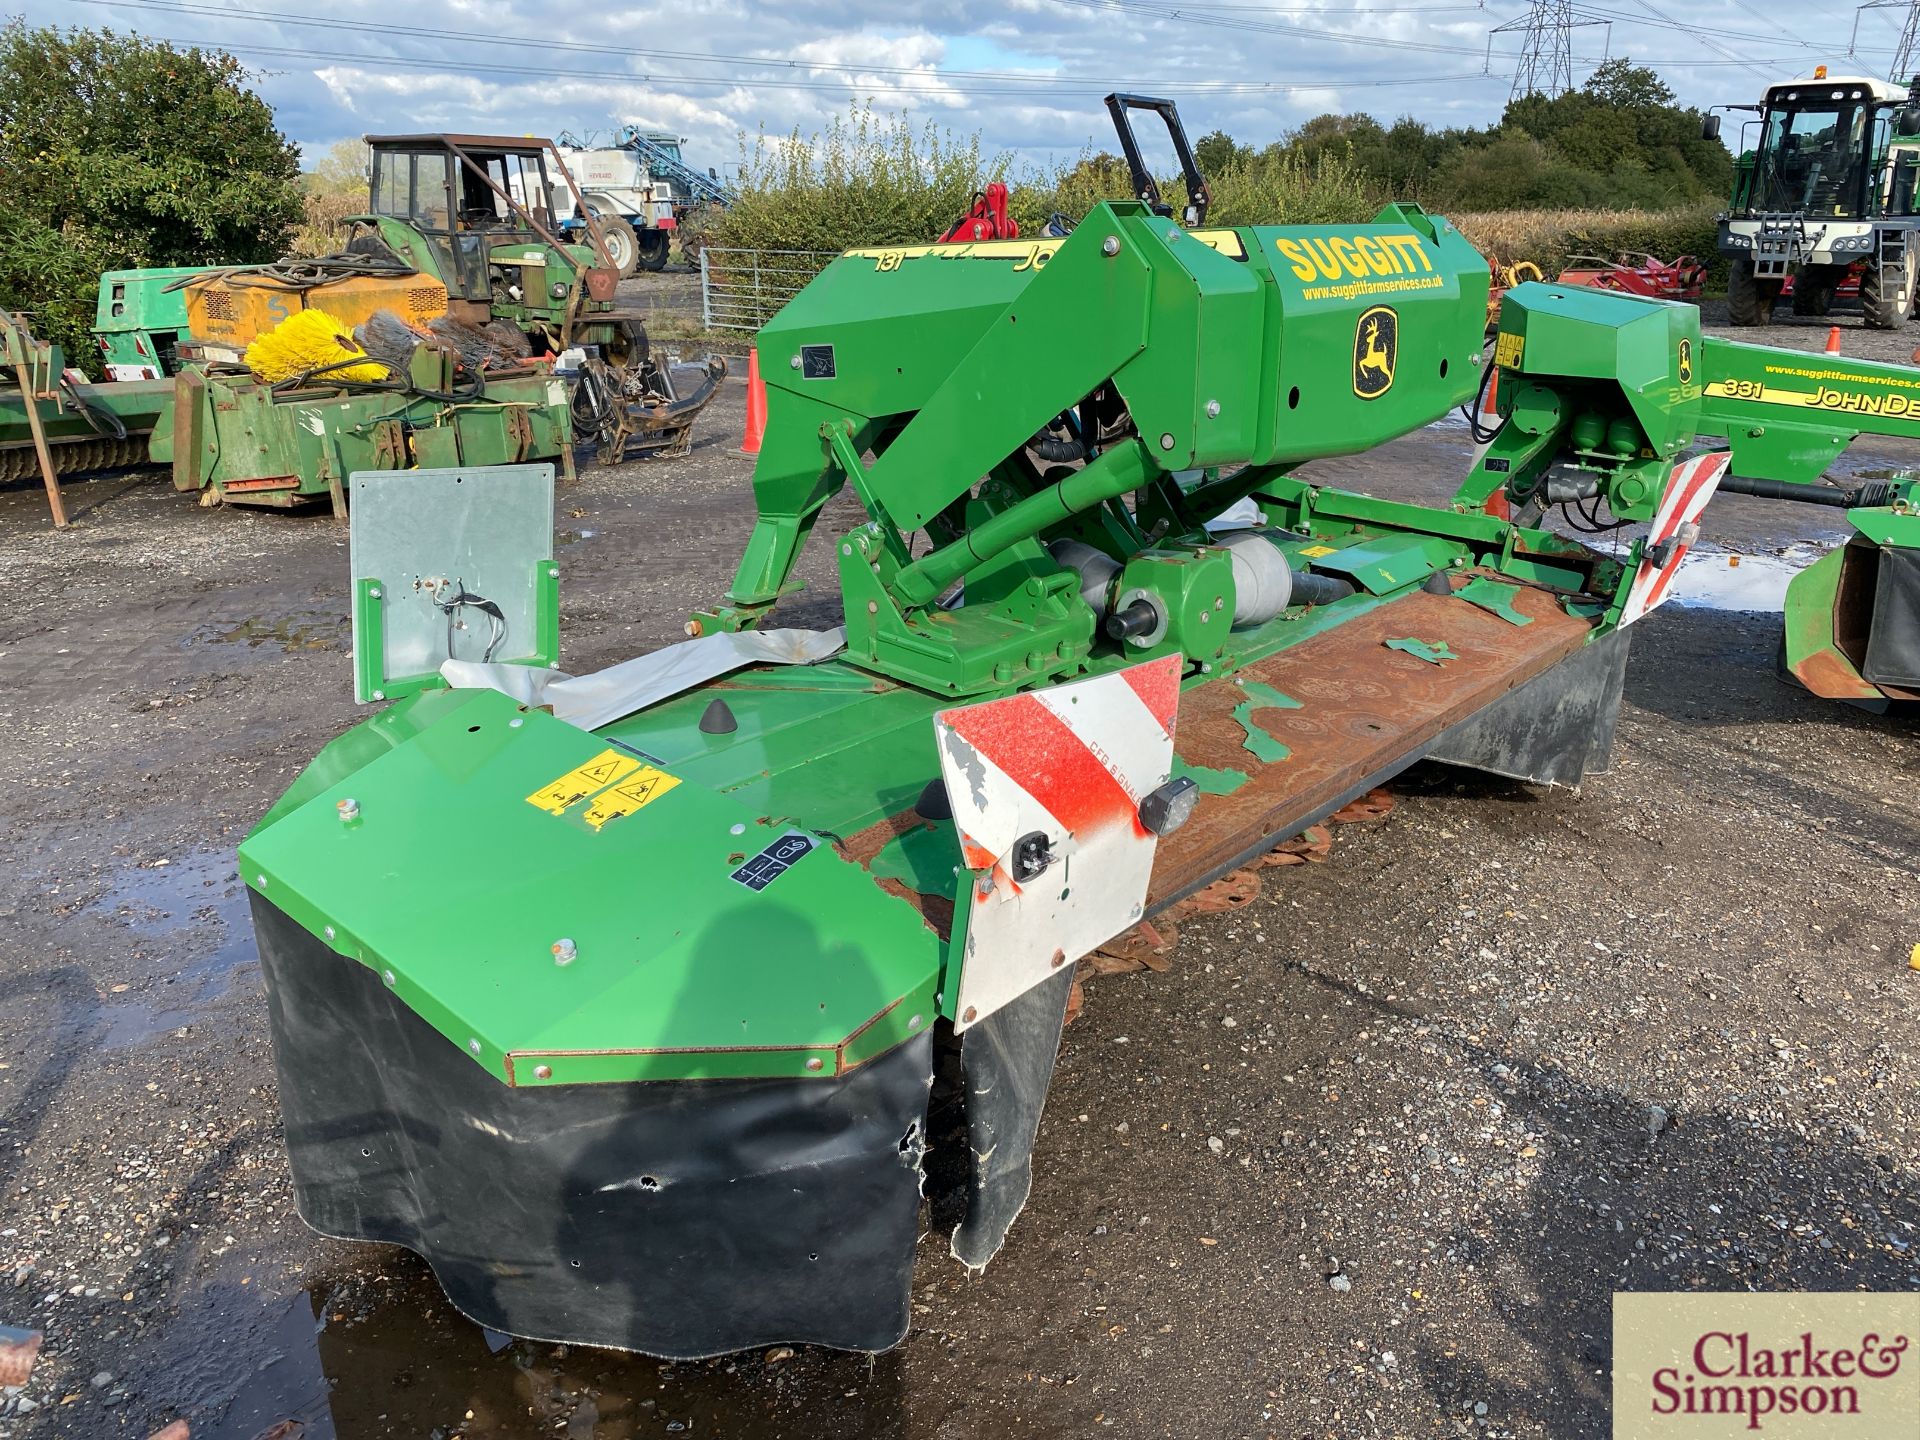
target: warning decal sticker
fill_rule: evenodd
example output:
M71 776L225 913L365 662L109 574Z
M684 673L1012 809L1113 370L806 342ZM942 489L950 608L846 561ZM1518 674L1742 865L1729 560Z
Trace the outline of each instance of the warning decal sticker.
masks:
M757 892L763 890L801 858L817 847L811 836L789 830L733 872L730 878L749 889Z
M610 820L632 814L680 783L679 779L650 766L643 766L639 771L598 794L585 813L584 819L589 828L597 831Z
M580 821L597 833L610 820L630 815L681 783L678 778L610 748L525 797L528 803L554 815ZM574 807L591 798L583 814L570 814Z
M578 767L563 774L526 797L527 802L557 815L564 813L570 806L639 769L641 762L609 748Z

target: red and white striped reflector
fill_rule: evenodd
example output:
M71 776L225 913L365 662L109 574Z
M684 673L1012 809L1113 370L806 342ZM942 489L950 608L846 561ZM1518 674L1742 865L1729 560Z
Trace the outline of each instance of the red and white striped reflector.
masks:
M1672 470L1645 544L1651 548L1675 537L1685 527L1697 527L1698 519L1726 472L1731 452L1722 451L1705 454L1677 463ZM1623 609L1620 625L1630 624L1663 602L1669 596L1671 584L1692 542L1688 538L1676 544L1665 565L1656 566L1644 560L1640 563Z
M939 756L965 866L972 873L956 1027L964 1030L1133 924L1142 911L1157 838L1138 821L1139 802L1170 778L1181 666L1179 656L1167 656L1120 672L940 712L934 717ZM1017 842L1043 834L1054 860L1024 884L1015 878Z

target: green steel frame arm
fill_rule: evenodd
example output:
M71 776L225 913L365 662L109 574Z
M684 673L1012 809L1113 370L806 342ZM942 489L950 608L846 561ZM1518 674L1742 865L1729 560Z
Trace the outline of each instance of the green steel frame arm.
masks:
M1732 471L1753 479L1812 482L1862 433L1920 439L1920 372L1911 367L1817 354L1804 354L1709 337L1704 348L1704 378L1697 427L1701 433L1725 436L1733 452Z
M1109 447L1087 466L996 514L947 545L897 572L890 588L905 606L924 606L977 565L1079 513L1143 487L1157 474L1145 446L1136 439Z

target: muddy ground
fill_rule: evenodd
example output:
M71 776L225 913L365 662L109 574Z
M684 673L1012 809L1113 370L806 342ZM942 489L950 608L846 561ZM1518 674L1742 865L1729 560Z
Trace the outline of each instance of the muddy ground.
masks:
M70 486L76 530L53 534L34 491L0 493L0 1313L48 1337L31 1385L0 1407L0 1436L141 1436L179 1416L204 1440L246 1440L292 1419L307 1437L960 1436L1604 1436L1614 1290L1920 1287L1920 975L1905 963L1919 933L1916 721L1819 702L1775 678L1778 615L1669 605L1636 634L1614 769L1571 795L1425 766L1405 776L1386 822L1340 829L1329 863L1272 871L1252 908L1187 922L1170 972L1097 979L1066 1039L1038 1147L1034 1195L997 1264L969 1281L934 1234L923 1240L911 1337L884 1357L765 1352L691 1366L509 1340L461 1320L410 1255L318 1239L291 1212L262 990L232 848L314 751L365 714L349 699L345 531L328 519L200 508L151 476ZM750 515L737 383L709 413L687 460L582 473L559 497L565 663L587 670L677 638L685 610L723 590ZM1456 483L1467 441L1456 425L1315 471L1378 494L1435 496ZM1729 498L1709 513L1708 536L1764 574L1770 552L1836 538L1830 513ZM1878 444L1850 457L1856 469L1920 462L1920 448ZM1806 322L1768 337L1817 349L1826 325Z

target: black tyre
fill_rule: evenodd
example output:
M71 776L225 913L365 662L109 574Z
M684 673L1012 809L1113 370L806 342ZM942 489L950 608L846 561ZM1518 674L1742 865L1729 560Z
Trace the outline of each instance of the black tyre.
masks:
M670 232L649 228L638 235L638 255L637 266L651 272L661 271L667 263L671 242Z
M1920 250L1909 246L1900 261L1888 264L1867 264L1862 276L1861 300L1866 326L1889 331L1902 328L1913 315L1915 296L1916 261L1920 261Z
M1824 317L1830 313L1836 288L1845 272L1845 267L1831 266L1806 266L1794 276L1794 292L1792 298L1792 313L1797 316Z
M613 333L604 344L604 352L607 360L616 370L623 371L643 369L650 360L650 345L644 323L638 319L624 318L618 321Z
M1730 266L1728 290L1729 321L1736 326L1757 326L1769 324L1782 287L1779 281L1762 281L1756 278L1751 260L1735 259Z
M611 262L621 278L629 277L637 267L639 248L636 232L631 224L623 218L610 198L601 194L590 194L585 197L587 210L598 221Z

